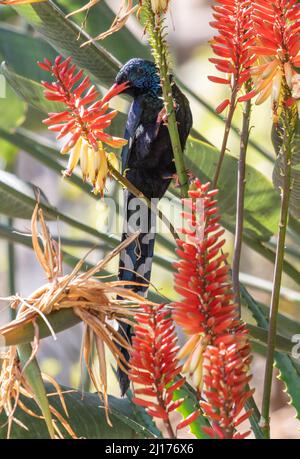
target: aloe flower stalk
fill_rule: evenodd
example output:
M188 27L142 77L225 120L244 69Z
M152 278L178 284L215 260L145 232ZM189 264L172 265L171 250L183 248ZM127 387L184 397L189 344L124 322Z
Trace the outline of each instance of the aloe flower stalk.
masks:
M259 2L253 2L253 25L257 37L254 50L258 58L257 66L253 68L251 72L255 83L256 90L259 94L255 103L259 104L271 97L273 117L276 132L281 142L279 155L280 167L280 185L281 207L273 281L273 286L270 311L268 339L261 419L261 425L265 437L270 439L270 404L277 323L283 267L285 252L285 244L289 210L290 197L293 184L291 174L292 163L295 146L296 127L299 118L300 106L299 76L296 71L295 67L300 67L300 4L295 0L274 0L270 2L264 0Z
M176 108L176 103L173 97L172 84L172 79L170 71L170 59L168 45L166 38L167 34L163 14L163 7L169 4L165 1L153 2L153 0L142 0L142 10L145 16L145 28L147 32L152 54L157 67L161 82L164 104L164 116L166 120L168 128L173 151L180 192L182 197L186 197L188 192L188 177L183 155L183 151L178 130L175 108Z
M217 70L226 75L207 77L213 82L228 86L230 91L230 97L225 99L216 109L217 113L221 113L228 107L229 107L219 161L216 170L213 185L214 189L217 184L227 145L233 117L237 103L246 101L255 95L255 91L250 90L248 93L241 94L241 91L247 87L244 84L250 79L250 68L256 58L253 54L252 46L254 42L253 30L251 24L251 1L247 0L217 0L217 5L213 6L214 14L214 20L209 24L218 31L217 35L213 37L211 44L212 50L217 56L208 60L215 65Z
M218 57L209 59L216 67L219 71L226 74L226 77L212 76L207 77L213 82L229 86L231 91L235 96L234 100L227 99L216 109L218 113L222 112L228 105L235 105L236 100L241 101L251 98L254 94L250 92L246 95L241 95L237 97L245 82L249 80L250 75L249 71L252 64L256 60L252 47L254 41L253 30L251 26L251 2L248 0L218 0L218 5L213 6L214 14L214 20L210 24L213 28L217 29L218 33L211 41L211 46L213 51Z
M42 82L45 89L44 94L48 100L62 103L66 107L63 111L56 113L49 113L49 117L43 121L50 130L58 133L57 139L68 138L61 150L62 154L69 153L69 160L65 175L71 175L73 171L79 162L82 170L83 178L93 184L93 193L102 195L109 170L109 164L116 165L117 161L114 155L105 151L105 144L114 148L119 148L126 144L126 140L109 135L105 131L111 124L113 119L119 114L116 110L107 113L110 99L119 93L114 86L101 100L97 89L91 83L89 77L84 75L82 70L78 71L71 58L64 60L59 55L52 64L47 58L38 64L42 69L50 73L57 80L52 83ZM123 84L120 90L125 89Z
M209 380L206 375L212 373L209 369L213 362L209 357L209 349L218 349L213 353L235 349L238 360L237 365L241 368L240 383L240 399L231 399L230 424L231 438L235 438L234 424L236 421L235 408L238 403L243 407L249 397L245 395L248 391L246 385L250 378L248 374L249 366L244 364L251 361L247 330L244 323L239 319L227 263L227 255L222 251L225 241L223 236L224 232L219 223L220 218L218 210L216 198L218 190L210 190L210 183L203 184L197 179L192 185L189 192L190 200L184 203L190 207L189 211L183 214L187 226L182 230L186 235L186 241L181 239L177 241L178 246L177 253L181 260L174 265L177 270L174 277L175 290L181 295L181 299L173 304L173 318L189 338L178 354L178 359L185 359L182 372L188 374L197 390L200 400L203 395L207 400L205 413L217 428L222 430L224 426L223 420L224 416L220 412L220 404L217 399L213 397L209 398L210 393L215 390L215 379ZM230 372L231 362L224 360L224 375ZM225 381L219 373L218 384L222 385ZM227 382L229 386L234 384L234 380L230 378ZM228 437L230 433L224 431L224 437ZM209 415L218 412L218 417ZM236 390L231 386L232 393Z
M180 376L181 368L176 358L178 351L177 338L173 322L169 311L165 309L163 305L156 307L145 305L143 313L139 313L135 317L136 324L134 330L130 363L131 368L129 376L134 385L134 402L139 405L145 407L148 414L157 420L162 420L170 438L176 438L176 434L170 418L171 413L173 412L182 404L183 400L173 401L173 393L184 384L185 379ZM193 415L178 424L176 430L186 427L198 417L199 413L197 410Z

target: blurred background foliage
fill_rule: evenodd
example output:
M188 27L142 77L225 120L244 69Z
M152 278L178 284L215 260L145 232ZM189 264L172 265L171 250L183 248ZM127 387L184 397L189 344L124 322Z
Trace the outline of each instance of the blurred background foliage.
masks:
M93 199L89 188L76 175L70 180L61 178L60 171L64 166L64 159L58 156L54 137L44 129L41 121L52 107L43 98L39 82L48 77L35 63L45 57L52 59L60 49L55 49L27 23L26 6L22 17L11 8L0 6L0 62L4 61L0 78L0 169L1 214L0 219L0 297L18 292L26 296L45 281L31 250L29 217L35 196L35 188L23 182L29 182L43 191L42 202L52 210L48 212L51 231L62 238L64 248L69 256L65 260L72 262L72 257L82 257L90 247L96 247L87 259L91 263L97 261L121 237L121 217L117 215L115 228L106 228L114 212L103 200ZM251 139L248 154L246 243L243 247L241 280L258 301L266 305L270 303L273 267L270 254L274 251L278 214L278 197L271 184L274 156L270 135L272 125L271 112L268 103L253 109ZM213 33L209 25L211 18L211 0L174 0L169 21L169 38L177 78L192 91L187 92L194 114L194 130L219 149L222 141L224 125L221 118L215 115L214 108L224 99L226 88L210 83L206 76L216 72L208 60L211 54L208 42ZM81 387L81 370L78 358L81 341L81 325L59 334L60 346L54 345L52 337L42 340L39 352L39 360L42 370L57 378L59 383L74 387ZM287 267L283 282L281 311L286 317L300 322L300 237L299 222L291 220L287 243ZM229 155L225 161L220 190L220 204L227 237L226 251L233 252L234 204L236 185L236 159L239 151L239 137L232 131L229 146ZM127 27L100 43L122 63L133 57L150 57L140 25L131 17ZM299 422L294 417L294 410L287 405L281 382L277 380L272 402L272 438L299 438ZM173 242L167 232L158 239L156 251L159 256L156 260L152 281L160 296L174 298L171 263L174 258ZM119 4L118 0L103 0L86 15L82 13L71 18L93 37L109 27ZM187 150L188 164L204 178L211 177L217 150L211 147L190 143ZM100 85L108 86L112 76L104 71L95 54L95 59L86 61L84 66ZM253 370L255 387L261 387L264 367L263 347L256 343ZM85 0L56 0L56 4L66 13L74 10L85 4ZM106 196L112 196L121 207L122 193L118 184L109 183ZM0 323L7 322L10 313L6 302L0 302ZM119 390L112 369L110 377L110 393L119 396ZM121 115L114 129L122 136L125 116ZM128 106L128 100L120 99L114 105L125 113ZM70 31L62 30L58 48L66 44ZM291 333L286 330L283 316L280 320L282 334L290 339ZM242 109L237 108L234 125L240 126ZM244 310L244 319L254 324L252 314ZM117 273L117 259L109 267L110 272ZM85 40L81 32L76 31L76 40ZM25 103L19 95L32 100L32 106ZM260 405L261 393L257 390L254 396ZM12 172L19 177L20 183L6 173ZM84 61L86 55L82 54L77 59ZM21 199L22 194L26 196L26 203ZM163 211L168 215L167 203ZM99 238L99 233L104 233L105 238ZM297 333L297 325L292 332Z

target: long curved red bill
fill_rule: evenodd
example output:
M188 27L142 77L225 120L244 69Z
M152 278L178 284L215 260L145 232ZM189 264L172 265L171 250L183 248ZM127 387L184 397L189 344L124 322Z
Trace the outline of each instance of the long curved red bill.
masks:
M105 103L112 99L114 97L126 90L129 86L129 82L127 80L126 82L119 84L115 83L108 91L102 99L103 103Z

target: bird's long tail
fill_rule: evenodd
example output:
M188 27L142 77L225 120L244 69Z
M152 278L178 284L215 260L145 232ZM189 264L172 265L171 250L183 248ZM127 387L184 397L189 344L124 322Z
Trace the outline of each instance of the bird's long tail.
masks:
M126 286L146 298L150 281L156 232L156 212L155 214L156 199L152 203L152 210L144 203L127 190L124 190L124 223L122 240L126 239L130 235L139 231L140 233L137 239L123 250L120 255L119 274L119 280L140 284L141 285ZM129 386L129 379L127 374L119 367L117 372L122 396L125 394ZM132 333L131 327L127 324L119 322L119 331L128 342L131 343ZM127 361L129 361L129 356L128 351L124 348L119 348Z

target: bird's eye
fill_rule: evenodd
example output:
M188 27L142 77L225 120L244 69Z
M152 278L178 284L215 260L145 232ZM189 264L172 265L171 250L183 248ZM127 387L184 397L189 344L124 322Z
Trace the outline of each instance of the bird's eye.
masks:
M137 73L139 76L144 75L144 69L142 67L138 67L137 69Z

